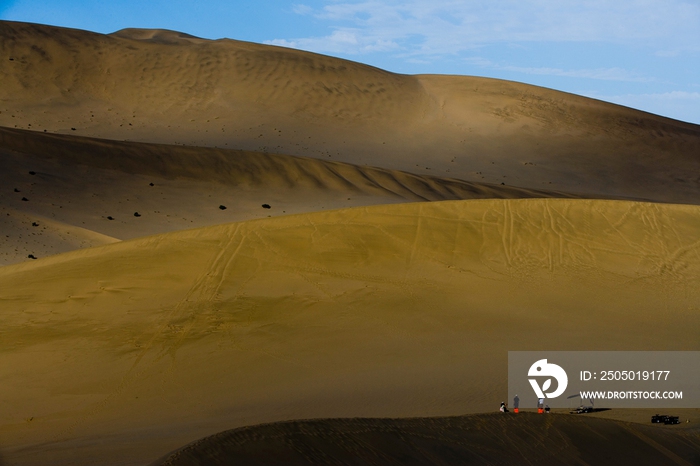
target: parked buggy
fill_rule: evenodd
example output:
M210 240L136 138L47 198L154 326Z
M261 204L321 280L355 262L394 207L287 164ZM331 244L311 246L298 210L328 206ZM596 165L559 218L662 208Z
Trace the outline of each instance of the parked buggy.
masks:
M680 424L679 416L662 415L657 414L651 417L651 423L662 423L666 425L671 425Z

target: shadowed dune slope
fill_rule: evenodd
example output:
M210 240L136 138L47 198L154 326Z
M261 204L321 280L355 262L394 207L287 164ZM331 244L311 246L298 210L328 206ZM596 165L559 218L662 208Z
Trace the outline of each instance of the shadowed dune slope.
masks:
M305 157L247 151L124 142L90 138L43 134L0 127L0 150L56 161L66 165L65 172L77 165L81 165L133 174L154 176L166 179L183 178L218 182L235 186L264 186L268 189L279 187L336 191L364 194L375 194L407 200L449 200L478 198L585 197L590 198L603 197L594 193L573 194L543 189L531 189L478 182L470 182L443 176L432 176L428 174L416 174L366 165L362 166Z
M287 214L378 204L459 199L554 197L577 197L567 193L485 184L303 157L255 152L141 143L131 143L0 128L0 236L0 265L6 265L75 249L126 239L178 230Z
M184 229L265 217L367 205L397 203L410 201L494 198L576 197L566 193L485 184L309 158L242 151L121 142L0 128L0 232L0 264L5 265L83 247L114 241Z
M219 147L291 154L467 180L558 191L601 194L608 197L649 198L665 202L700 203L700 127L583 97L512 82L464 76L400 75L345 60L295 50L224 39L211 41L163 30L125 30L109 35L31 24L0 21L0 126L124 140Z
M438 418L400 419L335 419L287 422L247 427L220 433L197 441L155 462L151 466L229 465L234 464L256 465L271 464L302 465L331 464L340 465L492 465L540 464L555 465L691 465L700 463L700 434L696 431L680 431L620 422L564 415L539 415L528 413L506 416L499 414Z
M265 422L305 418L441 416L494 410L506 394L508 350L699 350L700 207L601 200L532 199L528 200L480 200L386 205L279 217L170 233L92 248L0 268L0 300L2 308L0 367L4 401L0 406L0 451L11 463L38 464L70 460L78 464L146 463L190 441L228 429ZM536 400L522 400L523 408Z

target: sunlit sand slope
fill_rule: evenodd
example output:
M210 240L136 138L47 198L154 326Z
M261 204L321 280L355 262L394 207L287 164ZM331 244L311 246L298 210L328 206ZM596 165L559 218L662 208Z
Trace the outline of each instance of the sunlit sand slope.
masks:
M2 308L0 367L0 453L21 464L46 464L46 458L96 464L147 462L198 438L238 426L285 419L358 416L387 417L450 415L494 410L506 394L507 350L699 350L700 207L615 201L567 200L474 200L377 206L259 220L135 239L0 268L0 301ZM536 401L522 399L524 408Z
M0 21L0 126L118 139L276 152L490 183L582 193L595 192L613 197L630 197L682 203L699 203L700 127L587 98L513 82L462 76L412 76L395 74L361 64L301 51L230 40L206 41L170 31L128 30L109 35L23 23Z
M692 432L583 417L522 413L517 415L490 414L443 418L393 419L336 419L288 422L247 427L221 433L199 440L156 462L152 466L228 465L233 464L259 465L268 464L303 465L331 464L384 465L516 465L520 464L573 465L685 465L700 464L700 434Z
M0 245L0 266L103 243L85 239L81 231L94 239L105 237L126 239L189 228L289 214L377 204L458 199L556 197L577 197L566 193L472 182L309 158L243 151L120 142L0 128Z

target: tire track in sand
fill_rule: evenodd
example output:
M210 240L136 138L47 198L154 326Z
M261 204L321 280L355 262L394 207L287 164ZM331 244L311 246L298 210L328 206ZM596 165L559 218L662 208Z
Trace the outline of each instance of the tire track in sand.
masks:
M181 346L184 337L191 326L183 330L173 345L166 345L169 339L166 335L162 340L164 348L148 364L144 365L137 370L143 359L166 333L168 328L174 328L173 323L182 320L182 315L188 308L188 303L199 301L207 295L211 297L217 292L223 278L223 272L238 251L245 238L241 238L238 246L232 253L226 254L231 248L239 229L237 224L234 231L228 234L226 239L222 241L217 253L175 307L162 318L162 322L141 350L131 366L122 377L116 388L87 410L83 415L77 416L73 422L53 436L51 440L57 442L70 436L76 428L83 424L89 419L105 409L111 401L120 395L145 373L150 373L152 367L162 360L167 354L171 354L170 348Z

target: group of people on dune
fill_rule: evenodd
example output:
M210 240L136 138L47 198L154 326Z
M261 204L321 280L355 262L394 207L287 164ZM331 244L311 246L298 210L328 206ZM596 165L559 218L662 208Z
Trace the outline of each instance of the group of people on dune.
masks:
M538 410L538 413L550 413L550 407L544 404L544 399L540 398L539 397L537 406ZM517 394L516 394L513 401L513 413L519 413L519 398ZM507 403L501 402L499 411L503 413L510 412L508 408Z

